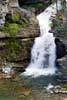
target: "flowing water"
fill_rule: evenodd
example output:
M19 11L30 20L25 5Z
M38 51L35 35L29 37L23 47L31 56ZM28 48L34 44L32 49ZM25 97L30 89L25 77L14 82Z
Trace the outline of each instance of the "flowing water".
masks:
M35 41L35 42L32 49L31 54L31 61L25 72L24 71L23 75L28 76L38 77L42 75L47 76L47 75L51 75L55 74L56 70L57 70L55 66L56 54L56 46L54 40L55 42L55 37L52 35L54 34L49 32L51 28L51 22L52 24L51 19L51 17L55 15L56 13L56 4L53 4L51 5L43 12L37 16L38 22L39 20L40 32L40 37L36 38ZM58 1L58 5L60 9L60 4Z

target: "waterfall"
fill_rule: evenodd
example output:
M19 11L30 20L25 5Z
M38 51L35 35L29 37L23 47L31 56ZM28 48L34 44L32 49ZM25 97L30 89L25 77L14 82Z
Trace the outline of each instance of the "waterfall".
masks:
M56 4L51 4L53 5L50 5L47 9L37 16L38 22L39 20L40 32L40 37L37 37L35 40L35 42L31 51L31 61L25 72L24 71L23 75L28 76L37 77L43 75L48 76L46 75L51 75L55 74L56 70L57 70L55 66L56 55L56 51L55 38L53 35L54 34L49 32L49 31L51 28L51 22L52 24L51 19L51 17L56 14ZM58 3L59 9L60 7L60 3Z

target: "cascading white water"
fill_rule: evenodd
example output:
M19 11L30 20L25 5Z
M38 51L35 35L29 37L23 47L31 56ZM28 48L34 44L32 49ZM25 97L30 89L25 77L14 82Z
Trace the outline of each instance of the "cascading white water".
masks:
M38 22L39 20L40 31L41 35L40 33L40 37L36 38L35 41L35 42L32 49L31 54L31 61L25 72L24 71L23 75L28 76L39 77L37 76L44 75L50 75L48 74L52 75L54 74L56 70L55 63L56 57L56 53L55 55L56 49L55 43L54 41L55 39L52 32L51 34L49 31L51 28L50 23L51 25L51 16L55 15L56 13L56 4L53 4L51 5L43 12L37 16ZM60 6L59 4L61 3L58 3L59 7Z

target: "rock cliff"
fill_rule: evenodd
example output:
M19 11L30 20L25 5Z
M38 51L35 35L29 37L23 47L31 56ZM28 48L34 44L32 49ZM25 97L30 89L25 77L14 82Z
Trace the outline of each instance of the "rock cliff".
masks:
M1 11L0 12L1 17L0 18L0 45L1 43L0 48L0 61L1 59L0 64L2 60L3 62L2 54L6 55L8 56L4 59L8 62L13 62L18 64L22 64L22 67L26 67L28 64L30 60L30 56L32 45L33 47L34 39L39 36L39 29L38 22L34 13L32 13L32 12L22 8L22 10L18 5L18 0L6 0L4 1L2 0L0 4ZM12 37L7 34L9 32L2 31L2 28L6 29L5 28L5 27L8 21L9 25L17 24L19 26L19 30L16 36L17 42L19 38L20 42L21 41L22 48L19 54L13 59L9 57L10 53L9 52L9 48L6 49L8 50L5 49L6 41L7 41L12 38Z

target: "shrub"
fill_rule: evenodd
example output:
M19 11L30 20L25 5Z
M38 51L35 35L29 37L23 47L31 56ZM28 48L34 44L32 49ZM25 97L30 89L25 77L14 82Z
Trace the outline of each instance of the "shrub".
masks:
M12 38L10 39L6 42L6 48L8 52L8 57L11 61L12 60L17 57L19 53L21 50L21 43L20 42L22 41Z

